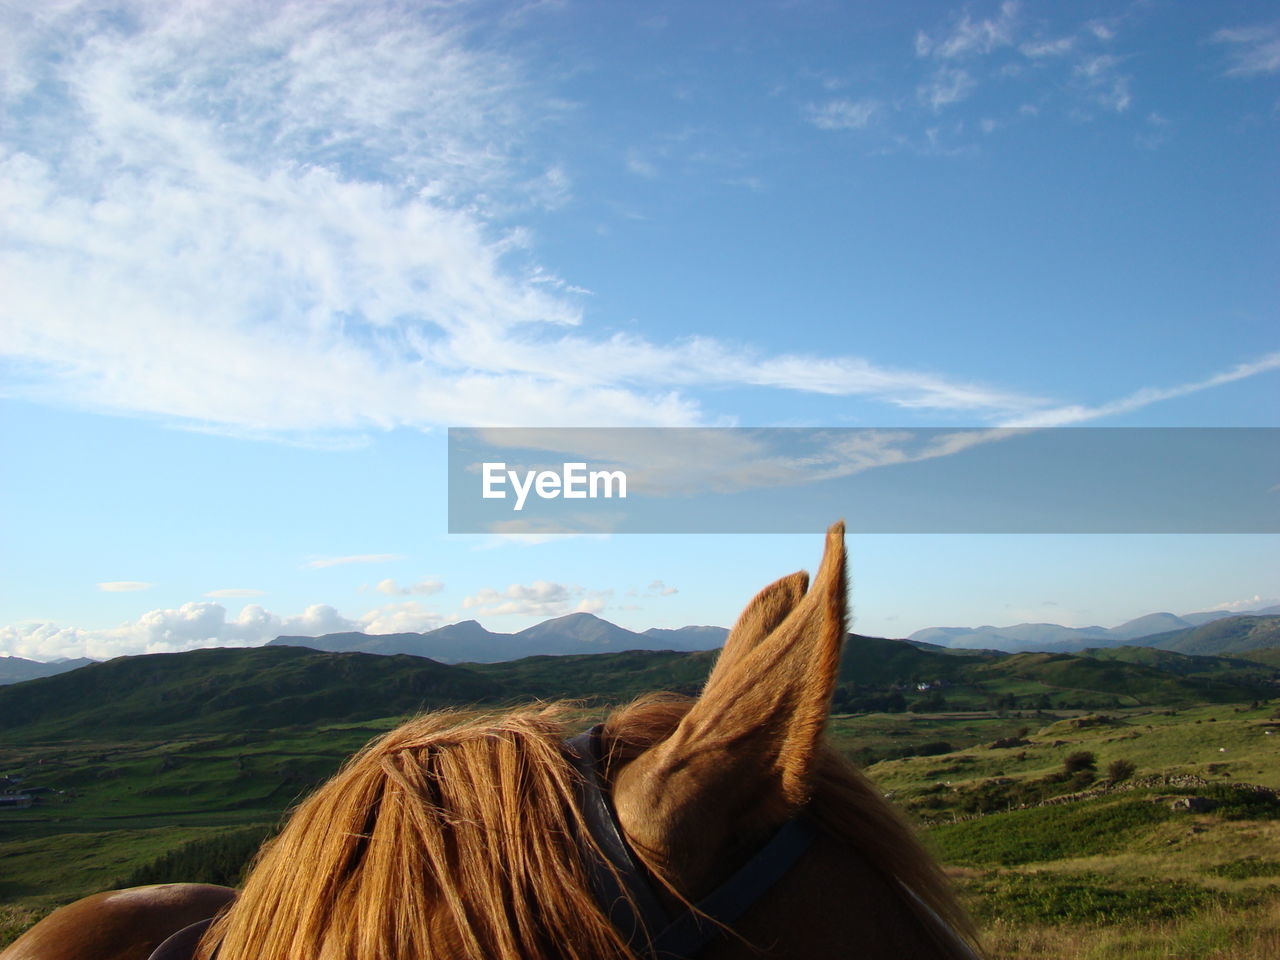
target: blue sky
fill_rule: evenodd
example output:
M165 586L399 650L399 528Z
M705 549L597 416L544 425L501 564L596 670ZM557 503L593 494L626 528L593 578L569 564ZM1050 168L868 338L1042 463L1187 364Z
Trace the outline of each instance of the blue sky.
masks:
M755 588L817 560L818 537L646 536L547 539L448 536L444 526L446 426L1277 426L1277 124L1280 119L1280 23L1272 4L825 3L62 3L7 6L0 59L0 443L4 444L0 651L41 659L261 642L280 632L425 629L468 616L503 631L582 608L635 628L730 621ZM931 625L1039 621L1108 625L1155 610L1244 609L1280 600L1275 536L977 537L851 537L858 629L896 636Z

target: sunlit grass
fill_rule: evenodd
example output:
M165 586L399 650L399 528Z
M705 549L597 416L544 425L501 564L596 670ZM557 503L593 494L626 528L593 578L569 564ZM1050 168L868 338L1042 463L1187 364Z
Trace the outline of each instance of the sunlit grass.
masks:
M1280 956L1280 894L1269 902L1246 911L1214 906L1184 918L1163 922L1096 925L1026 925L1002 921L993 922L982 931L990 960L1274 960Z

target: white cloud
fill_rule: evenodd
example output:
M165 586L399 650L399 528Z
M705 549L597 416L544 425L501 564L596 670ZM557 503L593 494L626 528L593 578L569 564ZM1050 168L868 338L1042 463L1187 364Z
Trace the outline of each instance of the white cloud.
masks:
M1001 5L998 16L975 21L967 12L963 13L950 29L934 37L922 31L916 35L915 50L918 56L939 59L953 59L988 54L1001 47L1011 45L1014 41L1019 4L1015 2L1006 2Z
M283 618L257 605L246 605L234 620L228 619L226 608L215 602L189 602L175 609L155 609L117 627L105 629L63 627L47 622L27 622L0 628L0 652L39 660L86 656L101 660L126 655L179 652L208 646L254 646L262 644L281 634L310 636L356 629L357 623L344 618L331 606L320 604L310 606L301 614Z
M396 554L365 554L363 555L351 555L334 557L320 558L307 562L304 566L308 568L326 568L341 565L383 563L407 559L404 555Z
M106 592L134 592L143 591L151 588L153 584L145 582L135 581L110 581L108 582L101 582L97 584L99 590Z
M426 632L444 625L445 621L441 614L425 607L417 601L407 601L402 603L388 605L368 612L360 618L360 629L369 634L384 634Z
M70 2L12 23L14 57L5 72L6 122L0 134L0 290L0 343L25 373L7 391L109 411L154 414L188 425L256 436L321 436L404 425L539 423L691 425L706 420L698 403L682 392L723 383L871 398L914 408L1002 413L1026 407L1025 398L928 373L883 369L861 357L772 356L705 337L667 343L582 332L581 289L535 261L530 233L509 225L524 211L565 202L570 188L562 163L540 159L525 135L567 107L526 80L518 59L472 42L449 5L381 9L355 2L315 4L124 3L125 16L102 18L90 4ZM821 116L831 124L870 122L866 101ZM966 83L955 79L929 96L937 106L963 95Z
M918 87L917 94L920 101L935 111L966 99L978 85L966 70L947 67L941 67L930 78Z
M653 580L647 588L648 594L659 596L668 596L677 594L680 591L674 587L666 585L663 580Z
M566 585L542 580L536 580L528 585L512 584L502 591L491 588L483 588L475 594L464 598L462 605L464 609L500 615L558 616L568 612L568 605L571 597L570 590Z
M502 591L485 588L463 599L463 608L495 616L512 615L542 617L554 617L573 612L597 613L607 605L613 594L613 590L593 590L542 580L536 580L530 584L512 584Z
M1049 40L1028 41L1019 45L1018 50L1026 57L1034 59L1062 56L1070 52L1075 46L1075 37L1067 36Z
M1226 74L1234 76L1250 76L1280 72L1280 22L1270 24L1218 30L1211 38L1215 43L1230 44L1229 55L1232 63Z
M1256 594L1249 598L1222 602L1206 608L1203 612L1221 611L1242 612L1265 608L1275 604L1275 600L1264 600L1260 595Z
M246 647L262 645L280 635L311 636L353 631L377 634L426 631L444 624L443 616L413 600L372 609L353 621L328 604L313 604L297 615L280 616L256 604L247 605L232 619L223 605L212 602L189 602L175 609L156 609L111 629L91 629L31 621L0 627L0 653L40 660L85 656L100 659L129 655L178 652L207 647Z
M264 595L265 591L249 588L229 588L210 591L203 595L208 598L217 599L251 598Z
M1091 21L1086 24L1086 29L1098 40L1104 42L1108 42L1114 39L1116 35L1116 31L1110 26L1100 21Z
M1047 427L1064 426L1115 415L1133 412L1155 403L1184 396L1275 370L1280 370L1280 352L1265 355L1256 360L1241 363L1227 370L1204 379L1166 388L1143 388L1117 400L1096 406L1071 405L1048 409L1008 420L1004 425L1011 427Z
M655 179L658 175L658 170L655 164L646 158L638 151L633 149L628 152L625 165L628 172L647 179Z
M836 99L820 105L814 104L806 108L809 122L820 129L833 130L865 129L881 109L880 103L873 99L863 99L855 101L844 99Z
M1090 99L1106 108L1118 113L1126 111L1132 103L1131 78L1119 72L1120 58L1112 55L1089 56L1076 65L1073 72L1077 81L1085 90Z
M1027 22L1018 3L1003 3L992 17L976 17L967 9L933 29L918 32L915 41L917 64L916 101L923 110L935 115L962 102L975 100L978 90L1006 91L1017 88L1024 101L1034 102L1035 112L1087 120L1100 108L1115 114L1125 114L1135 103L1135 78L1120 69L1125 59L1109 49L1117 34L1112 24L1089 20L1055 33L1045 33ZM914 119L921 128L914 136L899 136L898 145L919 144L924 152L936 154L961 154L977 146L972 130L992 134L1014 118L1004 97L988 96L981 101L982 114L970 114L947 128L916 115ZM1018 115L1027 116L1026 107L1017 110ZM1144 146L1152 140L1149 134L1143 137Z
M431 595L444 590L444 583L436 579L427 578L417 583L402 587L393 579L388 578L379 582L374 589L385 595Z

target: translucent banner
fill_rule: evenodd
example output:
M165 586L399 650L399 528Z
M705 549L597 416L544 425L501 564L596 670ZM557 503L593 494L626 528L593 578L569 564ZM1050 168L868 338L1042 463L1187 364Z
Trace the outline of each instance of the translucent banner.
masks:
M450 429L449 434L449 530L453 533L817 533L842 516L853 533L1280 533L1280 428L824 429L788 428L608 428L536 429Z

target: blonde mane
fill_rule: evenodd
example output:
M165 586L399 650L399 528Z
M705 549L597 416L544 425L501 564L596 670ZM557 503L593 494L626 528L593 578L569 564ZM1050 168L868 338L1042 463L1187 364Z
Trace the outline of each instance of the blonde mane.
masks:
M197 960L207 960L220 940L218 960L412 960L439 957L500 957L536 960L636 960L594 901L576 840L587 835L575 802L574 774L562 754L561 710L554 707L493 716L446 712L417 717L369 745L297 808L278 837L262 850L235 906L215 922L197 950Z
M591 843L576 804L575 774L563 755L565 708L552 706L497 715L450 711L418 717L370 744L295 810L278 837L262 850L235 906L215 922L196 953L197 960L208 960L218 944L218 960L427 960L438 957L517 958L531 960L637 960L595 902L578 843ZM940 871L906 825L858 770L830 749L823 750L809 809L831 840L851 846L891 883L901 882L958 931L971 936L969 923ZM670 735L693 701L651 696L612 713L604 731L614 770Z

